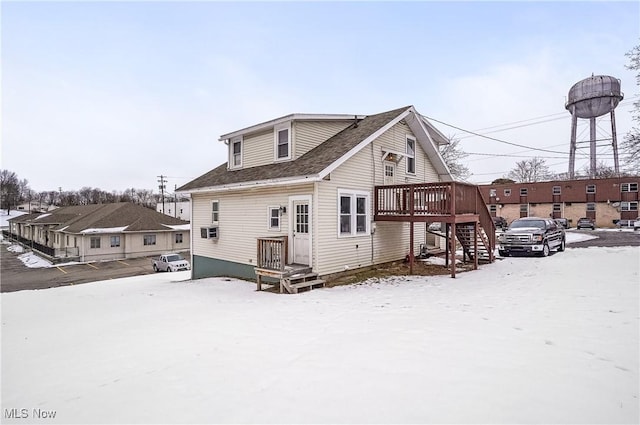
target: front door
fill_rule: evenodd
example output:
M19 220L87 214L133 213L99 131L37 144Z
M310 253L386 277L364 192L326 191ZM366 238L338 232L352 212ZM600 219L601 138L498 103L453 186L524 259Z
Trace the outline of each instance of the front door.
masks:
M395 171L396 167L395 163L388 161L384 161L384 185L391 185L395 184Z
M305 201L297 200L293 202L294 221L293 226L293 262L297 264L309 265L309 250L310 246L309 235L309 201Z

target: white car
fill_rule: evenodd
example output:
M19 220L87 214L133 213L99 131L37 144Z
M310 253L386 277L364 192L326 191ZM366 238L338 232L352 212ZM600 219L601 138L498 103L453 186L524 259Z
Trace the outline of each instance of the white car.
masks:
M637 217L633 224L634 231L640 229L640 217Z
M155 272L162 271L172 272L184 270L190 270L190 266L189 262L184 259L180 254L174 253L167 253L169 254L164 254L157 258L152 260L152 266Z

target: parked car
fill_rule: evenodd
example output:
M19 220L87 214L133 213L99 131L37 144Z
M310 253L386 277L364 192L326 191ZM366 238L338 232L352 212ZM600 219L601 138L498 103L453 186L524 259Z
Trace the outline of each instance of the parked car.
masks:
M493 216L494 225L495 225L497 229L506 229L508 226L507 221L504 217L498 216L494 217Z
M507 230L498 237L498 250L500 255L504 257L517 253L530 254L537 254L545 257L549 255L550 250L554 249L560 252L564 251L566 241L564 228L556 223L553 219L547 218L527 217L514 220L509 226Z
M162 271L172 272L184 270L190 270L190 265L188 261L183 258L180 254L174 253L169 253L158 256L158 258L152 260L152 266L155 272Z
M578 229L586 228L590 228L592 230L596 229L595 228L595 220L587 217L583 217L578 220L576 227Z
M615 223L616 227L621 229L624 228L633 228L634 226L635 220L615 220Z
M564 218L558 218L553 220L564 228L567 229L570 227L569 224L568 219Z
M633 225L634 231L636 230L640 230L640 217L637 217Z
M429 224L428 229L430 231L442 231L442 223L440 222L434 222Z

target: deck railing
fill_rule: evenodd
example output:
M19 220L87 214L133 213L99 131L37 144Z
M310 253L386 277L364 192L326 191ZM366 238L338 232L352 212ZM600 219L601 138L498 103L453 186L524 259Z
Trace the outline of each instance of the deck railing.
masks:
M257 267L272 270L277 270L284 272L288 256L288 240L287 236L282 236L278 237L263 237L257 239Z

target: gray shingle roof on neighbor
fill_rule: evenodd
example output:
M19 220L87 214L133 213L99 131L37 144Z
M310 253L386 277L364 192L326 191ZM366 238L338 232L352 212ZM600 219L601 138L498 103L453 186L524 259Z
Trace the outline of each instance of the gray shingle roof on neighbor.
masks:
M9 220L10 222L27 223L32 223L36 225L53 225L52 230L63 230L69 233L80 233L87 229L103 228L115 228L126 227L125 232L144 231L167 231L172 229L167 226L188 225L189 222L160 213L156 211L140 205L126 202L121 203L98 204L62 207L45 214L31 214L27 217L22 216Z
M368 137L412 106L406 106L397 109L369 116L351 125L311 150L296 160L292 161L240 169L236 170L227 170L227 162L210 171L177 189L177 191L185 191L221 185L291 177L314 175L319 173L351 150Z

